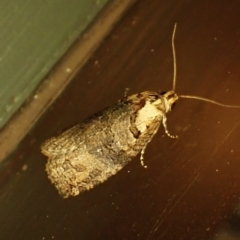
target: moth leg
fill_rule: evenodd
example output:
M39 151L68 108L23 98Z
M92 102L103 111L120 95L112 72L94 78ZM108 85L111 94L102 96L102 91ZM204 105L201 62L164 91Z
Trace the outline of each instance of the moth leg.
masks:
M177 134L176 136L170 134L167 128L167 118L165 114L164 113L162 120L163 125L165 130L165 133L171 138L178 138Z
M150 141L148 142L147 143L142 149L140 155L140 161L141 165L145 168L147 168L147 165L144 164L144 154L147 146Z
M128 92L130 89L129 88L125 88L124 94L124 98L125 100L128 96Z
M144 154L147 146L151 141L153 137L157 132L159 128L158 126L153 133L151 137L144 147L142 149L140 155L140 159L141 165L145 168L147 168L147 165L144 164Z

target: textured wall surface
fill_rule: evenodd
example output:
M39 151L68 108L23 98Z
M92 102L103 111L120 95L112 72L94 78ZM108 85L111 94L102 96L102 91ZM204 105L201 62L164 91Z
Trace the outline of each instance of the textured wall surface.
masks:
M11 1L0 1L0 95L0 129L12 115L22 104L36 88L43 78L77 38L92 21L108 0L90 0L80 1L76 0L66 1L57 0L53 1L49 0L42 1L38 0L33 1L29 0L22 1L15 0Z

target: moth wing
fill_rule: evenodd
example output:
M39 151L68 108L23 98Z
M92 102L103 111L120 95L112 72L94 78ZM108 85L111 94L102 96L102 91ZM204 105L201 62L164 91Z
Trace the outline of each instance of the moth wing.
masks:
M84 139L85 138L81 137L81 133L82 129L80 125L76 125L63 133L56 137L53 137L47 140L42 144L41 149L42 153L47 156L51 158L53 156L65 155L69 152L73 152L74 151L78 148L80 147L84 140ZM76 141L76 136L78 136L78 138Z
M102 158L99 156L90 154L82 148L74 152L66 154L55 156L49 157L46 167L46 169L49 178L54 185L55 185L59 192L63 197L67 197L70 195L75 196L84 191L88 190L105 181L111 176L116 174L124 165L119 163L108 161L103 157ZM119 158L126 158L125 160L126 164L131 159L123 155Z

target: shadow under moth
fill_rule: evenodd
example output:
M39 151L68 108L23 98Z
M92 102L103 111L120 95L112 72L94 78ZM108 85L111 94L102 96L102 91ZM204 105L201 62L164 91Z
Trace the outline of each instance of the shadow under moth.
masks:
M176 56L174 44L174 40L176 28L175 23L172 39L172 46L174 65L173 90L167 92L163 94L152 91L146 91L128 96L126 95L123 99L92 116L81 123L72 127L56 137L52 137L42 144L41 149L42 153L48 157L46 169L49 178L56 187L61 195L66 198L71 195L75 196L84 191L88 190L105 181L124 167L134 157L140 153L140 158L141 164L145 167L143 160L144 153L147 146L157 132L162 122L166 134L173 139L178 137L170 135L167 129L167 119L166 115L171 109L173 104L180 98L191 98L206 101L223 107L236 108L240 108L240 106L225 105L212 100L201 97L186 95L178 95L175 93L176 85Z

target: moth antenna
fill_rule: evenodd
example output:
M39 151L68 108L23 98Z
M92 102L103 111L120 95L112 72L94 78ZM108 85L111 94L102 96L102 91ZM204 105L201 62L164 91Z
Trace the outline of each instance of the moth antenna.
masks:
M173 90L175 93L176 85L176 76L177 72L176 57L175 45L174 43L175 35L177 24L178 23L175 23L173 32L172 37L172 46L173 62L174 73L173 76Z
M213 100L206 98L197 96L185 95L181 95L177 97L182 98L186 98L200 100L211 103L217 105L218 105L222 107L233 108L240 108L240 106L232 105L223 104Z
M173 63L174 72L173 77L173 91L175 92L176 87L176 83L177 67L176 53L175 46L174 42L175 36L177 25L177 23L175 23L173 32L172 37L172 45ZM179 98L186 98L200 100L214 104L222 107L231 108L240 108L240 106L232 105L223 104L213 100L206 98L197 96L185 95L180 95Z

